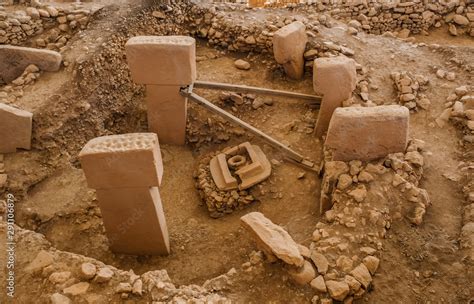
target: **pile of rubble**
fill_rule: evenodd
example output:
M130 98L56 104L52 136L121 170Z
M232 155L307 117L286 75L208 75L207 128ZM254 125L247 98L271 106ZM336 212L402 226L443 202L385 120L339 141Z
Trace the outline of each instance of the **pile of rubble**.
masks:
M153 301L177 303L189 302L198 303L230 303L229 300L213 292L211 283L207 287L194 285L176 287L172 282L165 270L150 271L137 276L132 270L124 271L105 264L97 260L73 253L55 250L43 235L15 226L15 234L14 241L17 253L15 267L16 278L17 282L27 280L41 285L41 292L36 301L57 304L63 304L80 302L97 303L103 303L111 300L117 302L128 300L143 302L149 302ZM18 284L15 294L15 299L20 302L26 302L31 301L32 292L26 289L32 284L22 285ZM0 232L6 233L6 223L0 222Z
M468 256L474 260L474 161L473 147L474 141L474 88L468 85L464 85L457 88L447 97L446 108L436 121L439 125L443 126L449 120L455 124L464 134L462 143L464 150L465 161L460 164L459 172L465 185L463 190L466 200L464 205L463 220L463 227L461 228L460 241L462 248L468 251Z
M40 77L41 73L40 69L35 65L29 65L25 70L22 75L15 79L7 85L0 88L0 103L11 104L15 102L17 98L23 97L23 90L27 87L35 83L36 80Z
M421 75L413 75L408 72L395 72L391 74L392 81L393 80L398 93L399 102L410 110L418 110L418 108L428 110L431 104L430 100L427 98L425 94L419 93L427 90L427 87L429 83L429 79Z
M422 176L423 158L422 154L424 143L419 140L411 140L405 153L391 154L381 160L365 163L355 160L348 162L327 160L323 167L324 171L321 202L322 206L329 202L330 209L324 213L323 220L317 223L309 248L295 242L287 232L258 213L251 213L242 217L243 226L248 229L256 241L258 248L263 251L269 262L280 261L297 284L310 286L318 293L312 300L330 304L332 300L348 302L360 298L367 292L371 290L373 277L378 268L384 245L384 239L393 222L406 217L412 224L420 225L430 201L426 190L419 188L419 182Z
M85 9L83 4L79 3L75 3L65 6L43 4L38 1L32 1L32 5L15 11L6 10L0 6L0 44L4 44L19 45L31 37L37 36L47 30L54 28L47 39L38 38L35 44L39 47L46 47L50 49L59 49L64 46L70 37L68 34L86 27L90 20L91 16L97 12L103 6L89 5Z

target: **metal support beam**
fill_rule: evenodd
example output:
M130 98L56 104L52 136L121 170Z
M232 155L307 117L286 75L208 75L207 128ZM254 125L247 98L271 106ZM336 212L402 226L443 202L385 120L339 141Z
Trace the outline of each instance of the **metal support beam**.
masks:
M210 102L204 98L192 92L192 86L190 87L184 88L181 90L181 94L186 97L190 100L204 107L214 113L223 117L227 120L232 122L244 128L255 135L265 140L271 145L276 148L283 151L291 159L305 167L311 170L314 170L314 164L304 159L304 157L291 149L285 145L249 124L236 117L215 105Z
M195 88L211 89L216 89L225 90L243 93L255 93L293 98L304 99L312 101L312 103L320 104L322 97L314 95L298 93L270 89L240 85L229 84L212 82L202 81L197 81L193 84Z

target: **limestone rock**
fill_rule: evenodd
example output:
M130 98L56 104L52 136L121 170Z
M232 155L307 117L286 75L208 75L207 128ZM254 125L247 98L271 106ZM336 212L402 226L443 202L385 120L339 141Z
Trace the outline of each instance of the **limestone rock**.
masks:
M72 303L70 299L67 297L59 293L55 293L50 297L51 303L52 304L70 304Z
M372 275L374 275L378 268L380 261L377 257L372 256L368 256L363 259L364 266L365 265Z
M308 261L304 260L304 263L302 267L296 268L292 267L288 272L292 278L297 284L304 285L309 283L315 278L316 274L315 270L312 264Z
M27 149L31 149L32 120L33 114L29 112L22 110L0 103L0 153L9 153L16 152L17 148Z
M296 21L283 27L274 33L273 40L273 48L275 59L278 63L283 65L286 73L291 79L301 79L304 73L304 54L307 41L307 35L305 30L305 26L302 22Z
M273 254L277 257L285 262L285 263L299 267L303 266L304 260L298 249L298 246L288 233L281 227L273 223L261 213L257 212L253 212L241 217L242 225L250 232L256 241L258 246L260 246L266 253Z
M92 279L96 274L97 270L95 265L91 263L83 263L81 266L81 274L84 279Z
M53 257L49 252L42 250L37 254L37 255L33 261L25 268L25 271L33 273L35 273L41 270L45 267L50 265L54 262L54 258Z
M363 264L359 264L359 266L358 266L349 273L367 289L370 284L372 280L372 278L367 267Z
M244 70L249 70L251 68L250 63L244 60L240 59L239 59L235 61L234 64L237 69Z
M68 295L75 296L83 294L85 294L89 288L90 284L86 282L80 282L78 283L73 285L64 289L63 288L63 293Z
M108 267L104 267L100 269L99 270L93 282L102 283L110 281L114 274L114 272Z
M318 252L314 251L311 254L311 259L316 266L318 271L318 273L323 274L323 275L327 273L329 267L329 263L326 257L322 254Z
M0 81L2 78L4 82L8 83L19 77L29 65L33 64L39 67L43 71L47 71L51 72L59 70L62 60L62 56L57 52L49 50L37 49L32 48L7 45L0 45L0 58L3 58L0 62Z
M316 289L319 292L323 293L327 291L326 285L324 280L323 276L319 275L321 276L319 276L312 280L310 284L312 288Z
M330 281L326 281L326 286L328 291L332 298L338 301L342 301L349 294L350 288L349 290L349 285L345 282L340 282L332 280L328 280Z

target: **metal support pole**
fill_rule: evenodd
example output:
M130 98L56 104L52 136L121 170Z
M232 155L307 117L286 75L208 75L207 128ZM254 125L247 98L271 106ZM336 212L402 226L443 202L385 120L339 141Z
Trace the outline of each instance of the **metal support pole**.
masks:
M312 101L312 102L320 105L322 97L314 95L298 93L270 89L240 85L228 84L203 81L197 81L193 84L195 88L211 89L218 89L238 92L243 93L255 93L293 98L304 99Z
M288 157L297 162L303 166L309 169L314 170L314 164L304 159L304 157L298 153L294 151L285 145L254 127L213 104L204 98L192 92L192 86L190 87L184 88L181 90L181 94L186 97L190 100L204 107L214 113L221 116L230 121L244 128L252 133L268 142L269 144L278 149L283 151Z

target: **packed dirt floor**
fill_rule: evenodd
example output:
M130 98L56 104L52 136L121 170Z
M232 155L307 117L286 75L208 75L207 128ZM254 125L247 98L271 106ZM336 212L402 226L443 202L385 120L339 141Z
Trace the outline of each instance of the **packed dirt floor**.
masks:
M321 180L319 176L285 160L284 155L264 142L194 104L189 103L187 144L183 146L161 145L164 165L164 177L160 191L170 236L171 252L170 256L133 256L117 254L110 251L95 193L86 183L77 155L87 141L97 136L147 131L144 88L131 82L122 48L128 37L139 35L171 34L176 31L184 33L185 24L172 25L174 20L159 20L157 26L151 14L160 7L143 8L141 4L126 0L105 2L86 29L74 35L62 53L67 66L54 73L45 72L14 101L13 105L34 113L32 150L5 155L4 163L9 182L3 193L11 193L17 198L15 220L17 226L41 234L56 249L92 258L112 266L140 275L152 270L165 269L175 285L203 285L206 281L226 273L232 268L240 269L257 247L240 223L240 217L256 210L287 230L296 242L309 247L312 234L321 218L319 211ZM358 76L370 82L370 100L377 105L396 103L397 93L390 75L394 72L409 71L429 78L429 87L424 93L431 102L429 109L412 111L410 115L410 137L425 141L425 164L420 186L428 191L432 203L421 225L415 227L406 219L393 222L380 253L380 266L369 291L354 303L474 303L474 264L459 244L464 204L462 164L472 162L472 150L461 145L462 131L450 122L441 127L434 121L445 109L446 98L459 86L474 85L474 38L469 36L451 37L444 28L435 29L429 36L416 35L412 41L360 32L355 36L347 33L347 24L332 19L332 27L320 26L317 36L354 50L353 59L363 67ZM200 159L208 154L246 141L259 145L272 163L272 177L250 190L258 202L217 219L210 218L195 187L195 172ZM268 134L286 143L295 150L318 164L323 160L323 143L312 134L319 110L306 101L290 98L257 96L265 101L260 107L253 107L251 102L235 105L221 100L219 91L196 89L197 93ZM314 95L311 72L307 71L302 81L289 80L271 55L254 52L232 52L209 45L207 39L197 38L198 79L203 80L255 86ZM257 273L239 271L232 285L218 292L236 303L311 303L315 292L309 285L303 287L294 283L280 264L265 263ZM15 303L49 303L49 296L56 291L44 288L41 276L17 274ZM77 296L72 303L141 303L140 299L109 296L101 297ZM16 251L18 261L30 261L35 257L25 248ZM453 82L436 77L439 68L456 73ZM252 65L249 70L238 70L233 63L238 59L244 59ZM254 17L264 19L267 11L254 11ZM2 289L0 302L9 301ZM33 45L30 39L23 46Z

